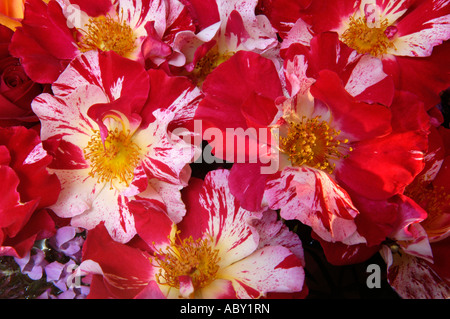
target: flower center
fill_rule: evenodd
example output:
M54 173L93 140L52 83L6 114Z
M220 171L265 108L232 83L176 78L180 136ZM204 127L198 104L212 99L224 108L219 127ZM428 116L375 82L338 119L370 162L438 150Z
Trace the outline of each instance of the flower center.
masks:
M83 38L78 44L80 51L83 52L99 49L103 51L113 51L122 56L126 57L134 51L136 47L135 43L136 37L133 32L133 29L122 20L118 21L110 17L100 16L101 17L91 18L87 26L87 31L81 30L84 34Z
M350 17L350 21L349 26L341 36L341 40L347 45L361 54L369 54L376 57L387 53L388 49L395 48L394 44L390 39L395 33L392 29L393 27L389 26L387 18L380 23L380 27L368 27L366 18L362 18L354 19L354 17Z
M443 218L445 213L444 208L446 206L450 203L450 194L446 192L445 187L436 187L430 183L418 181L415 181L407 186L404 192L405 195L411 198L427 212L427 218L421 223L427 231L431 231L437 227L439 227L439 221Z
M201 86L207 75L211 73L217 66L226 61L234 55L234 52L219 53L216 45L206 53L207 54L197 61L193 73L199 84Z
M285 137L280 137L280 151L288 155L292 165L297 166L307 165L311 167L327 171L331 174L334 171L336 164L329 161L348 157L340 150L345 148L349 151L354 150L350 147L346 147L342 144L348 143L348 139L337 139L341 132L334 129L329 126L328 122L320 120L320 115L313 118L307 118L303 116L300 122L287 121L288 127L288 131Z
M218 256L218 250L211 248L212 239L198 239L194 241L192 236L176 243L172 241L164 253L161 249L153 260L156 264L155 266L160 268L156 278L157 283L161 285L167 285L179 289L180 285L179 276L190 276L194 289L202 288L206 286L214 280L219 269L218 263L220 259Z
M116 128L115 130L110 130L103 145L99 130L95 131L84 150L85 159L91 162L91 172L88 174L92 177L97 177L99 182L109 182L112 190L112 184L117 181L121 183L125 183L128 187L134 176L134 171L140 160L139 148L131 139L130 133L126 134Z

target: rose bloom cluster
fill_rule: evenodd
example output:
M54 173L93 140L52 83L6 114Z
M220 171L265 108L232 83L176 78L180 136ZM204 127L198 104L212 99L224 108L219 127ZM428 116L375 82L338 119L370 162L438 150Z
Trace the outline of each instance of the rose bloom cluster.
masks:
M306 280L309 268L298 228L307 229L313 241L319 243L328 264L349 265L365 262L378 253L385 262L386 280L400 298L450 298L450 133L445 92L450 86L450 0L148 0L6 0L0 6L0 172L2 195L0 201L0 259L13 258L23 274L52 286L36 298L308 298L309 290ZM208 148L218 165L207 165L202 154ZM76 277L81 283L71 285Z

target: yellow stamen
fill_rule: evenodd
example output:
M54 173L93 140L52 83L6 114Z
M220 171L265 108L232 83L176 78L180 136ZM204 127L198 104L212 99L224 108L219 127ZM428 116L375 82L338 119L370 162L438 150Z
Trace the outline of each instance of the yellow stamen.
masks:
M83 30L79 30L84 34L81 40L78 44L80 51L83 52L99 49L103 51L113 51L122 56L127 57L135 50L136 46L135 42L137 38L134 34L133 29L124 21L120 17L119 21L108 16L99 16L101 17L90 18L87 27L87 31Z
M347 45L361 54L369 54L376 57L386 54L389 49L395 48L394 43L386 36L386 30L389 26L388 20L386 19L380 22L380 27L368 27L366 18L361 17L357 19L350 17L349 25L342 35L341 40Z
M406 187L404 194L411 198L427 212L427 217L421 224L426 229L429 234L437 234L442 230L441 228L447 226L441 223L441 220L445 220L446 211L444 211L444 207L448 207L448 203L450 203L450 194L446 192L445 187L436 187L431 183L417 180Z
M190 276L194 289L204 288L214 280L219 269L218 263L220 259L218 256L218 250L212 248L212 238L200 239L194 240L192 236L181 241L178 237L177 242L171 240L170 246L165 249L165 251L159 250L158 254L152 259L154 266L160 268L156 278L157 283L161 285L166 285L179 289L180 285L179 276Z
M234 52L220 53L218 51L217 46L216 46L209 50L207 54L198 61L197 62L195 67L193 73L199 84L200 87L207 75L209 75L217 66L226 61L234 55Z
M330 127L328 122L320 120L320 115L313 118L307 118L303 116L300 122L287 121L288 127L288 131L285 137L280 137L280 151L288 155L292 165L297 166L305 165L326 171L331 174L334 171L336 164L329 161L348 157L340 150L345 148L349 151L353 151L351 147L346 147L342 144L348 144L348 139L337 139L341 132Z
M99 183L109 182L111 190L114 182L125 183L128 187L134 176L134 171L140 160L139 148L131 139L129 132L125 133L117 128L114 130L110 130L103 144L99 131L95 131L87 145L84 149L84 156L90 163L91 168L90 177L97 177Z

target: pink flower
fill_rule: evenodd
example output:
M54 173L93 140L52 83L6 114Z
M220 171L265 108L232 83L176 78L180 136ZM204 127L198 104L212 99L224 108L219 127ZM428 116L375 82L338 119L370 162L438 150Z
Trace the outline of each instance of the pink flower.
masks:
M147 0L142 1L120 0L87 1L83 0L51 0L48 5L40 0L30 0L25 7L25 18L12 39L11 51L13 55L21 58L24 67L30 78L39 83L53 83L70 62L82 53L92 50L115 51L118 55L139 61L143 66L148 62L158 65L167 59L172 59L171 42L173 38L173 34L181 30L193 30L194 26L183 5L176 0L159 1Z
M396 145L392 151L391 155L386 157L387 162L381 165L377 174L385 180L385 186L394 181L390 174L395 173L396 179L401 175L407 176L406 171L414 172L405 182L404 186L391 193L386 192L384 196L380 194L375 194L376 187L372 187L373 192L364 189L367 182L355 183L353 187L345 181L349 172L335 177L343 185L349 194L353 203L359 212L355 219L355 223L360 234L366 239L366 243L360 244L345 245L341 243L326 242L313 233L313 237L320 240L328 261L333 264L349 264L364 261L379 250L386 240L398 229L398 225L405 214L404 210L408 207L410 200L402 195L412 182L411 178L415 175L419 176L426 158L427 138L430 127L428 114L424 110L423 103L417 100L416 96L408 92L396 92L391 107L391 118L392 132L387 136L378 140L387 156L388 145ZM376 168L369 156L362 156L360 160L366 162L368 166ZM423 158L413 156L418 153L413 149L421 150ZM405 156L409 159L395 160L398 156ZM423 215L418 212L418 219L423 220ZM413 151L408 155L407 147ZM401 150L399 144L406 148ZM398 162L403 164L397 167ZM355 186L359 184L359 190ZM368 145L373 145L371 141ZM391 169L387 169L390 165Z
M436 245L435 251L430 243L428 235L422 224L427 217L427 213L413 201L406 197L400 208L400 217L393 233L389 235L389 239L383 245L380 252L387 265L388 280L389 284L393 287L402 298L411 299L440 299L447 298L450 294L450 282L447 269L444 265L448 264L448 240L443 240ZM436 260L436 267L434 264Z
M186 185L190 175L189 165L194 153L194 146L186 144L181 138L170 131L179 126L187 126L192 118L200 96L200 91L184 78L169 77L162 71L153 70L148 72L137 62L119 56L113 52L90 51L75 59L52 86L54 95L42 94L35 99L32 106L42 123L41 135L47 148L55 157L51 167L61 180L62 188L59 200L51 207L59 217L72 218L71 225L91 229L102 221L114 239L123 242L130 240L136 233L133 214L129 209L129 201L136 199L170 203L168 213L174 221L179 221L186 211L178 191Z
M49 173L48 166L52 159L43 149L40 138L35 130L18 127L0 128L0 177L2 181L2 194L0 202L0 256L13 256L21 259L29 252L36 240L47 238L53 235L55 231L55 224L47 207L55 203L60 191L60 184L56 175Z
M449 177L450 171L449 166L450 156L450 150L448 149L450 138L450 130L442 126L438 128L432 127L429 139L429 148L425 158L425 168L405 190L405 194L411 198L427 212L427 218L421 223L427 232L430 240L434 242L444 239L450 235L450 181Z
M439 93L450 85L446 60L450 46L446 43L450 36L448 25L450 20L450 11L449 0L422 0L412 1L400 0L390 1L386 0L330 1L319 0L311 2L310 6L298 15L299 19L290 32L290 42L302 42L313 34L318 34L328 31L338 32L340 40L360 54L367 54L382 60L385 72L393 77L397 89L413 92L424 102L427 109L432 107L439 102Z
M450 278L448 270L448 238L449 230L448 207L448 189L447 167L444 163L444 158L448 157L444 141L449 136L447 130L443 127L439 127L440 135L435 127L431 127L429 138L429 148L425 156L425 166L415 180L406 187L404 194L399 194L385 201L371 201L362 198L352 197L361 214L356 218L358 229L368 241L367 245L355 245L347 246L336 243L327 243L319 238L323 247L328 261L334 264L344 264L353 263L365 260L379 250L387 265L388 282L401 297L418 299L431 298L448 298L450 291ZM401 112L403 117L406 112Z
M399 226L395 232L389 236L390 241L382 247L381 253L388 266L388 280L391 286L404 298L447 298L450 294L450 275L448 271L449 254L450 216L449 203L450 197L448 160L449 156L448 142L450 137L449 130L443 127L435 128L433 126L429 138L429 149L425 157L425 168L405 190L405 201L401 206L401 210L409 213L409 224Z
M258 1L253 0L239 1L235 0L231 1L220 0L216 1L217 5L213 5L200 9L194 5L198 10L195 12L201 17L201 21L208 21L205 16L214 17L218 16L218 21L201 30L197 33L190 31L179 32L175 37L174 48L185 56L185 61L186 69L201 86L206 76L216 67L228 59L239 50L256 52L267 56L276 60L278 41L275 32L266 16L262 15L255 15L255 8Z
M320 0L312 2L310 6L299 15L303 20L309 24L315 33L320 33L326 31L334 31L338 33L343 42L361 53L368 53L374 56L388 55L411 56L429 56L434 46L438 45L450 38L450 34L447 27L450 12L447 0L417 1L395 0L396 1L378 0L336 1L324 1Z
M94 274L90 297L101 298L108 296L118 298L257 298L265 296L268 292L291 293L302 291L304 285L303 250L299 238L277 219L276 213L270 210L255 214L241 208L236 200L229 192L227 179L229 174L227 170L216 170L208 174L204 182L197 179L192 180L184 195L188 212L180 223L173 225L165 216L161 208L153 207L155 214L147 214L144 208L137 226L139 234L152 249L151 254L133 247L111 242L101 225L90 232L86 242L81 268ZM127 253L128 261L126 265L115 258L118 253Z
M259 210L261 205L268 204L271 209L281 209L281 216L286 219L297 219L309 226L323 239L330 242L342 242L350 245L367 242L358 232L355 220L359 213L353 202L349 192L375 200L386 199L402 191L414 178L423 167L422 160L426 144L426 123L414 129L394 130L394 124L401 123L401 118L393 117L392 110L380 104L369 104L358 100L346 91L342 81L336 73L326 69L317 71L317 80L300 82L292 97L284 97L276 69L269 60L250 52L239 52L208 76L203 87L205 98L201 101L195 116L204 120L206 129L213 126L224 132L229 128L256 129L265 128L273 130L273 139L260 140L256 137L238 136L242 140L257 144L257 148L246 147L247 152L256 152L260 162L233 163L230 178L230 188L242 206L250 210ZM216 150L215 154L225 154L224 158L236 162L236 148L231 150L220 140L210 138ZM278 162L278 171L268 174L260 173L267 157L271 157L272 162ZM270 143L273 151L262 153L264 143ZM412 120L421 115L419 105L416 111L411 113ZM396 109L405 106L406 102L399 103ZM299 72L297 79L306 79Z
M282 39L285 39L286 35L291 29L294 25L298 18L301 12L311 4L312 0L259 0L256 12L266 15L273 26L275 28Z
M377 58L367 55L356 54L355 51L339 40L339 35L334 32L323 32L312 37L304 43L300 43L296 42L289 44L287 40L282 43L281 54L284 59L284 73L288 94L292 97L299 93L304 95L318 77L321 70L329 70L335 72L340 78L347 92L358 100L371 104L378 103L387 106L391 105L394 95L394 84L393 79L384 72L382 62Z

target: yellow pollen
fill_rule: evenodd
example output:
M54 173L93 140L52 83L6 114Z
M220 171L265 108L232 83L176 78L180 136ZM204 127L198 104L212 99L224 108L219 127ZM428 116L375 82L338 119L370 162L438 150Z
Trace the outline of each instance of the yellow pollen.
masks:
M159 268L159 273L155 275L157 283L161 285L166 285L179 289L180 285L179 276L190 276L194 289L204 288L214 280L219 269L218 263L220 259L218 256L218 250L211 248L212 238L194 240L192 236L181 241L178 237L177 243L171 241L170 246L167 247L164 252L160 249L158 253L151 261L155 263L154 266Z
M412 199L424 209L427 213L427 218L422 223L425 229L432 231L436 226L439 227L439 221L446 212L444 211L444 207L448 207L448 203L450 203L450 194L446 192L445 187L437 187L429 183L417 180L406 187L404 194Z
M99 49L103 51L113 51L122 56L127 57L135 50L136 46L135 42L137 38L134 34L133 29L121 19L118 21L108 16L99 16L101 17L90 18L87 27L87 31L81 30L84 34L82 39L78 44L80 51L83 52Z
M397 254L401 255L401 248L399 244L394 240L390 238L387 238L383 243L391 250L392 254Z
M98 177L98 183L109 182L111 190L114 182L125 183L128 187L134 176L134 171L140 160L139 148L131 139L129 132L126 134L116 128L115 130L110 130L104 144L103 145L99 130L95 131L87 145L84 149L84 157L90 162L91 170L89 174L92 177Z
M193 71L193 73L199 84L200 87L207 75L209 75L217 66L226 61L234 55L234 52L228 52L222 54L218 52L217 46L216 46L209 50L207 54L197 61L196 65Z
M326 171L331 174L334 171L336 164L329 161L349 157L340 151L342 148L352 152L353 149L342 144L348 144L348 139L337 139L341 132L334 129L329 126L328 122L320 120L320 116L309 118L303 116L300 122L287 121L288 125L287 137L280 137L280 151L288 155L292 165L297 166L305 165Z
M374 27L368 27L366 19L361 17L357 19L351 16L349 26L341 36L341 40L347 45L361 54L368 54L377 57L387 53L388 49L395 48L394 43L386 36L386 30L389 26L387 19L383 20L378 28Z

